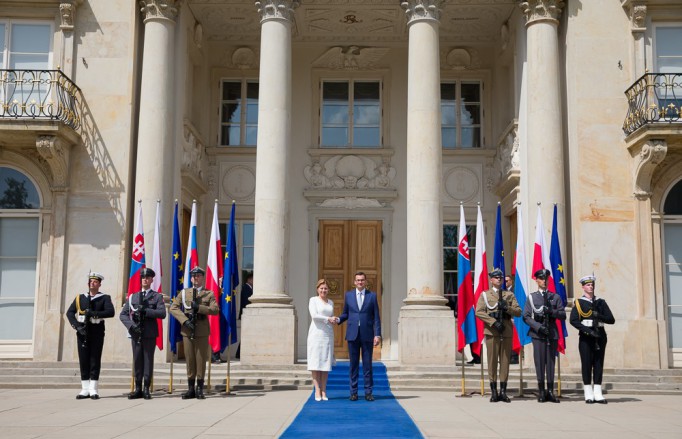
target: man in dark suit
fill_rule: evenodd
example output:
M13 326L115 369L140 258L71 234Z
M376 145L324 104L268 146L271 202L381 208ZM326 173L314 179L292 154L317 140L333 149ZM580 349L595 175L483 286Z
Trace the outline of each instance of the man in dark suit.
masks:
M151 284L155 275L154 271L149 268L142 268L140 272L142 291L130 295L123 307L120 314L120 319L130 334L132 343L134 369L135 391L128 395L128 399L151 399L150 388L153 372L154 355L156 347L156 339L158 335L158 327L156 319L162 319L166 317L166 308L161 294L151 289ZM144 391L142 387L144 377Z
M239 319L241 320L242 313L244 309L248 304L251 297L253 293L253 272L249 272L246 276L246 280L241 289L240 300L240 304ZM234 358L240 359L241 339Z
M358 398L358 382L360 353L362 353L365 398L368 402L374 400L372 393L373 388L372 361L373 347L379 345L381 341L381 332L380 313L376 293L366 290L366 275L362 272L357 272L354 281L356 289L345 293L344 307L342 313L339 317L337 323L341 324L348 319L346 334L350 363L350 400L355 402Z

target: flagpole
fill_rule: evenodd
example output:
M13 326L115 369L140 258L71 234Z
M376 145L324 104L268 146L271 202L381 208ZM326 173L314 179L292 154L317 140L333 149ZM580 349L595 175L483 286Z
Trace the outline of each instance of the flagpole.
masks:
M465 379L465 358L463 350L462 349L461 356L461 392L460 397L470 397L470 395L466 394Z
M171 358L170 367L170 373L168 393L171 394L173 393L173 372L174 358L174 354L171 348L170 353L170 360ZM171 342L169 337L169 339L169 346ZM169 334L170 336L170 332L169 330Z
M480 365L480 372L481 376L480 381L480 391L482 398L485 394L484 377L484 371L482 355L478 356L481 358ZM481 355L483 352L483 343L481 343L481 351L480 349Z
M520 379L520 383L519 392L518 398L524 398L523 377L523 366L524 352L524 348L522 345L519 352Z
M561 397L561 362L560 357L561 359L561 354L557 354L558 377L558 381L557 394L560 399Z
M206 389L208 394L212 393L210 392L211 387L211 374L212 354L212 350L209 345L209 352L210 354L208 360L208 374L207 387Z
M225 392L228 396L230 393L230 383L231 361L231 357L230 353L231 343L230 337L228 337L227 354L228 352L227 359L226 381L226 385Z

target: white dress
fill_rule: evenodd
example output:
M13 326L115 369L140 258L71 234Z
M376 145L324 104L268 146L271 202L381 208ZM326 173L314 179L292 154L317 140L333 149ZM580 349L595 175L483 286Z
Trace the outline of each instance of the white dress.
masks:
M332 325L327 319L333 315L333 302L330 300L326 303L317 296L309 298L309 310L312 320L309 330L307 341L307 370L326 371L330 371L335 364L334 351L334 329Z

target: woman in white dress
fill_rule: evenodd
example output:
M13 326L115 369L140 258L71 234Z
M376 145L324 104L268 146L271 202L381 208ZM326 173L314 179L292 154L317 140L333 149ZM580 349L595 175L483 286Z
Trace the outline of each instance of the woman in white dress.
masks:
M315 388L315 401L327 400L326 389L328 374L335 362L334 353L334 325L338 319L333 316L333 302L327 298L329 289L326 279L320 279L316 286L317 295L309 299L309 310L312 320L309 330L307 341L307 369L311 371L313 383Z

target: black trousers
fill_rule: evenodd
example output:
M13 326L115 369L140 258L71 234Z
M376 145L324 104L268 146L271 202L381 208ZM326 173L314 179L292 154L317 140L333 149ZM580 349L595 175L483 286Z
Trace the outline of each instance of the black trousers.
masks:
M583 384L587 385L592 384L601 385L602 381L605 352L605 348L607 343L607 339L604 335L598 339L592 337L579 335L579 351L581 359L581 364ZM598 345L599 350L596 349Z
M537 380L540 384L545 382L545 376L548 383L554 383L555 363L557 348L557 340L551 340L548 345L547 340L537 339L532 339L535 365Z
M98 380L100 375L101 361L104 339L104 328L102 324L100 329L99 325L89 325L87 337L84 337L77 333L77 341L81 380Z
M138 344L135 340L131 340L133 353L134 374L136 386L141 385L143 378L146 386L150 385L153 375L154 355L156 347L156 338L142 338L141 343Z

